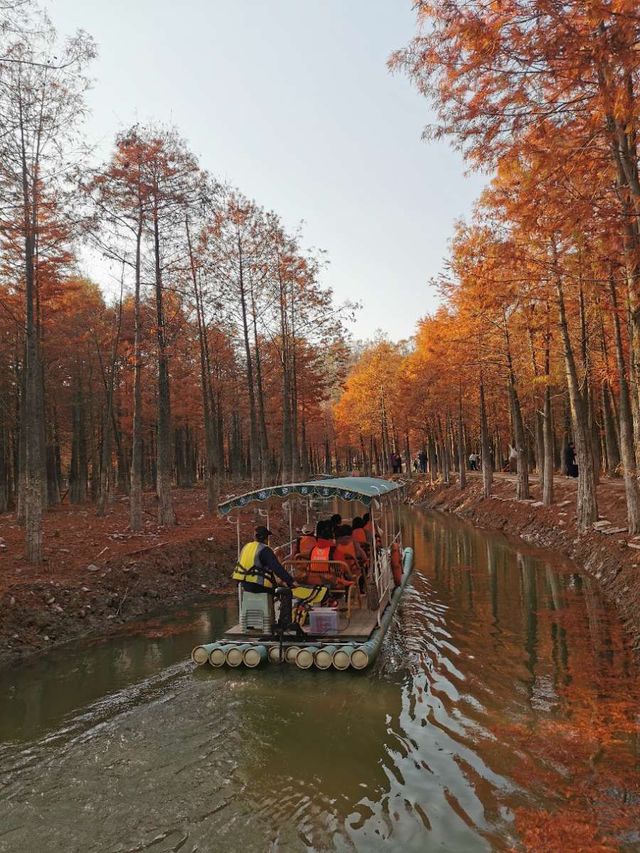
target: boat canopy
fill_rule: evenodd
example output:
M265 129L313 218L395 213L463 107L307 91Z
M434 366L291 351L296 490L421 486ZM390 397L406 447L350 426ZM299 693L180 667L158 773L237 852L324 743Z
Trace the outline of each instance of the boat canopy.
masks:
M234 509L241 508L256 502L263 502L275 497L285 499L291 495L296 495L309 498L329 498L336 497L346 501L353 501L369 506L374 499L395 491L405 484L383 479L356 476L354 477L331 478L305 482L267 487L231 498L219 504L218 508L220 515L225 515Z

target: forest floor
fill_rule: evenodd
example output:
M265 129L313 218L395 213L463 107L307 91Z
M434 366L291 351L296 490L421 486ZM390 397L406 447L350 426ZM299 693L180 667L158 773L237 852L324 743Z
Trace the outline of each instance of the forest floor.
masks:
M159 614L231 589L230 575L236 558L236 529L226 521L206 512L206 493L201 489L175 489L173 495L178 524L173 528L159 527L156 522L156 499L153 493L145 494L145 530L135 535L128 528L129 503L127 498L118 499L102 518L97 518L93 505L71 506L65 503L47 512L44 520L45 558L41 566L30 566L24 558L24 530L12 514L0 516L0 665L11 663L58 643L91 634L103 635L117 629L124 623ZM276 533L280 529L275 518L270 524Z
M518 502L515 498L516 475L496 473L491 498L484 499L480 473L469 472L467 487L462 491L456 483L446 486L438 482L432 483L427 475L413 476L408 492L411 503L444 512L452 512L472 522L477 526L520 537L531 544L559 553L573 560L598 582L608 600L615 604L636 649L640 649L640 537L628 534L624 485L622 480L603 478L597 488L599 520L588 533L580 535L576 526L576 505L577 479L557 476L554 485L554 504L549 507L542 506L540 485L536 477L531 477L531 500Z

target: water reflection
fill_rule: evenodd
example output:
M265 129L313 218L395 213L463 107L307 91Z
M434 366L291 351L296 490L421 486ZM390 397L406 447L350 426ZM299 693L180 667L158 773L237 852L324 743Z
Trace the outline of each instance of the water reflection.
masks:
M290 667L270 667L256 672L199 670L194 675L184 662L192 645L219 632L232 617L234 603L145 627L145 634L44 659L29 671L4 675L0 688L10 698L0 717L7 742L0 752L0 850L51 850L282 850L508 850L524 841L532 849L541 826L552 849L571 849L572 840L616 838L615 844L633 844L640 793L637 770L637 669L618 622L599 597L595 586L572 567L449 519L405 511L404 541L414 546L417 568L375 669L367 673L300 672Z

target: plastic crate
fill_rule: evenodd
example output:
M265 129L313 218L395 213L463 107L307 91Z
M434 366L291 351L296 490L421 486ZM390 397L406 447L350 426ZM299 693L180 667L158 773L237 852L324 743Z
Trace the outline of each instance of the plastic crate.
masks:
M268 633L274 620L273 607L273 596L266 593L251 593L243 590L240 618L240 622L242 631L257 630L263 633Z
M312 634L317 634L326 635L338 633L338 613L336 609L330 608L313 608L310 613L310 630Z

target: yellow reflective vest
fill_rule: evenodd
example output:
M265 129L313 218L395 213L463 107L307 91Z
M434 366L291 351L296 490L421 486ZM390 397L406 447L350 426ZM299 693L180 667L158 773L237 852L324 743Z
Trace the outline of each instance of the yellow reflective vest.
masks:
M262 586L267 589L273 588L277 585L272 572L261 565L259 559L259 554L266 546L262 543L255 541L246 544L243 548L231 578L242 583L242 581Z

